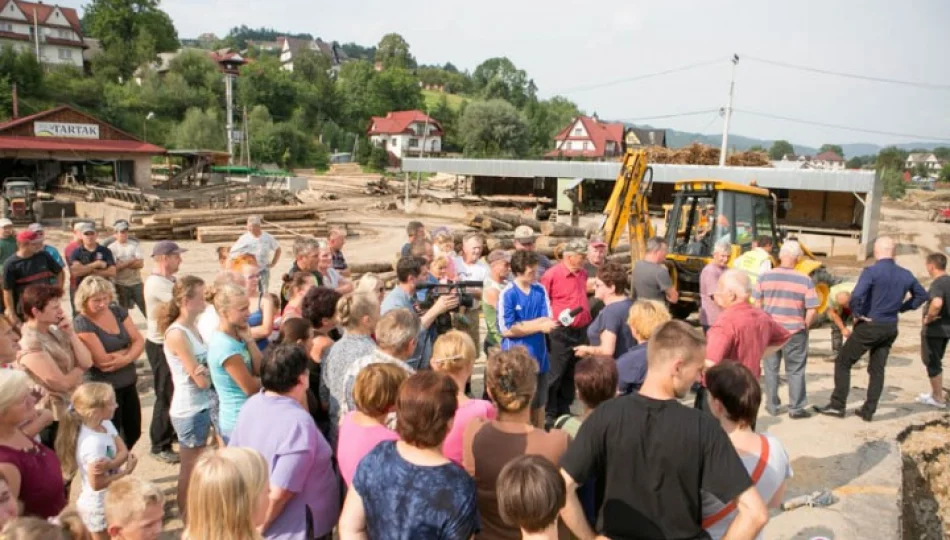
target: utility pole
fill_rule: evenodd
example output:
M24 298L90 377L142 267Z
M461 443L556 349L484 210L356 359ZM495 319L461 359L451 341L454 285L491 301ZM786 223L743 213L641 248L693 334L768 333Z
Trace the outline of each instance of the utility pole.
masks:
M19 117L18 110L18 98L17 83L13 81L12 86L12 109L13 119L17 119Z
M38 21L37 10L34 6L33 10L34 24L34 31L35 53L37 62L41 64L40 45L39 40L40 38L38 30Z
M733 108L734 89L735 83L736 68L739 61L738 55L734 54L731 60L732 64L732 74L729 93L728 103L725 109L725 115L721 147L719 166L721 167L725 166L728 142L729 126Z
M229 165L233 165L233 127L233 76L230 72L225 72L226 96L226 119L227 141L227 150L229 154L229 157L228 161Z
M429 108L427 105L426 110L426 117L422 140L422 146L420 155L420 159L424 159L425 151L426 138L428 133L429 119ZM417 174L416 190L417 196L421 190L421 169Z

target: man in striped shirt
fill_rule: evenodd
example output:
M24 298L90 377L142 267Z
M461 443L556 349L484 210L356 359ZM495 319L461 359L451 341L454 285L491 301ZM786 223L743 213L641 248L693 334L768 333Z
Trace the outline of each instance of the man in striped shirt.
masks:
M777 414L780 401L778 396L779 364L784 357L789 393L789 417L793 419L807 418L811 415L806 409L806 396L805 375L808 346L808 331L819 303L812 280L794 269L803 251L797 241L788 241L782 245L779 255L781 266L765 273L759 279L756 298L763 310L792 335L779 352L765 357L765 378L766 410L773 416Z

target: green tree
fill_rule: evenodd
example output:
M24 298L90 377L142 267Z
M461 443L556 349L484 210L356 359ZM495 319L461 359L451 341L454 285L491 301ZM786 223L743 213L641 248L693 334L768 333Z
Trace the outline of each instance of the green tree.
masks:
M350 59L355 60L362 60L370 62L374 62L376 58L376 52L377 50L375 46L370 47L366 47L350 42L339 46L340 50Z
M877 157L875 165L876 170L881 171L888 169L894 171L903 171L908 154L909 153L896 147L889 147L881 150Z
M933 151L935 157L941 160L950 161L950 147L936 147Z
M752 146L748 149L748 151L753 152L767 152L767 150L764 146L757 144Z
M387 150L381 146L378 146L374 144L370 144L371 147L367 164L368 168L375 171L384 171L389 165L389 154Z
M294 112L297 95L296 86L289 73L281 68L278 60L271 58L264 58L260 60L242 67L237 86L238 103L249 108L262 105L266 107L275 120L279 122L289 120Z
M769 156L771 160L781 160L785 155L794 154L794 147L787 140L778 140L773 142L773 143L769 150Z
M327 119L335 119L339 118L342 105L341 100L334 81L330 75L331 64L328 58L319 52L307 49L302 51L294 60L294 69L292 77L296 87L297 102L303 113L305 122L308 128L313 128Z
M828 151L836 153L839 156L843 157L844 155L843 149L840 145L832 144L828 144L826 143L821 146L818 153L822 153Z
M527 124L521 113L511 104L503 100L497 99L491 101L471 103L460 120L460 129L464 143L465 155L477 157L522 157L528 152L530 145L530 136Z
M556 96L548 100L540 101L530 101L526 106L524 111L530 134L530 153L535 156L541 156L552 149L555 135L581 113L575 103L561 96Z
M225 124L215 109L210 109L203 111L197 108L191 108L186 113L184 119L175 129L172 135L172 144L178 149L199 149L224 150L226 146Z
M375 56L375 60L381 63L384 69L395 68L410 68L415 67L415 60L409 52L409 45L403 37L397 33L389 33L382 37L376 49Z
M950 163L943 165L938 177L938 181L942 183L950 183Z
M434 108L429 111L429 116L439 122L444 132L442 144L443 151L454 152L461 151L463 146L459 137L458 126L459 118L458 113L449 106L447 96L442 95Z
M223 79L216 63L205 52L187 49L169 62L169 73L176 73L180 75L188 86L196 88L205 88L216 92L220 92L223 98L224 86Z
M928 178L930 175L930 171L925 163L918 163L914 168L913 175L922 178Z
M884 194L888 197L895 200L903 198L906 188L904 181L900 172L894 169L885 169L880 173L883 183Z
M474 88L484 99L503 99L521 109L530 101L536 99L537 88L524 70L519 69L506 57L497 57L486 60L475 69L472 76Z
M847 169L861 169L863 166L863 161L861 157L857 156L847 159L846 165L845 165Z
M126 81L138 65L151 61L156 53L175 50L179 47L177 33L169 16L159 8L159 0L92 0L84 9L83 25L87 34L100 40L103 52L100 62L105 64Z
M402 110L421 109L423 102L422 94L415 76L406 69L394 68L378 74L370 63L362 61L344 63L340 71L337 89L342 98L341 126L360 133L366 129L371 116L383 116L389 112Z
M35 55L29 50L17 51L10 45L3 45L0 49L0 73L8 79L9 83L16 83L19 95L23 97L41 97L43 86L43 68L36 59ZM9 92L9 86L2 91Z

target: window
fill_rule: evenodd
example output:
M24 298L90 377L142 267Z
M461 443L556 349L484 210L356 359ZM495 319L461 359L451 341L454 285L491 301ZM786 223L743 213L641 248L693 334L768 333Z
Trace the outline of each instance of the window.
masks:
M13 27L12 23L4 22L0 22L0 31L12 32L13 31Z
M583 149L584 151L589 150L589 144L591 144L587 141L584 141L583 144Z
M398 147L398 139L396 138L392 138L391 141L391 146L394 147Z
M419 144L419 139L415 138L410 138L408 142L408 147L411 148L418 148Z
M62 29L58 29L57 32L57 36L62 39L72 39L72 32L69 30Z
M72 55L73 51L71 49L57 48L58 54L58 58L61 60L67 60L72 59Z
M579 136L583 134L583 129L580 127L576 127L573 132L575 136Z

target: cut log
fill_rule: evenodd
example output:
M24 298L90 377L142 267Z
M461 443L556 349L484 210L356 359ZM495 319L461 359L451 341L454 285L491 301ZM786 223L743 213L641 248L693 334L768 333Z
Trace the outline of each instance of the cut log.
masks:
M543 235L558 237L586 237L587 232L584 228L574 227L566 224L551 222L545 222L541 224L540 230Z
M496 231L513 231L514 227L510 224L483 214L476 214L467 216L465 223L470 226L480 229L484 232L489 233Z
M536 239L535 244L537 249L546 249L553 250L557 245L566 244L572 241L577 240L586 242L586 238L582 237L569 237L547 236L540 236Z
M490 252L494 250L499 249L505 250L514 249L514 242L512 239L504 238L499 238L491 236L486 239L486 243L487 249Z
M352 273L357 274L374 273L379 274L393 271L393 264L390 262L372 262L370 263L365 263L349 264L348 266Z
M536 232L541 232L541 222L531 218L508 212L485 211L482 214L489 217L505 222L515 227L524 225L532 228Z
M348 207L340 205L329 205L316 204L312 205L284 206L255 207L184 211L154 214L144 219L143 224L171 223L177 225L198 222L205 220L221 220L228 217L242 218L246 220L249 215L261 215L263 219L274 221L285 219L304 219L333 212L346 211Z

